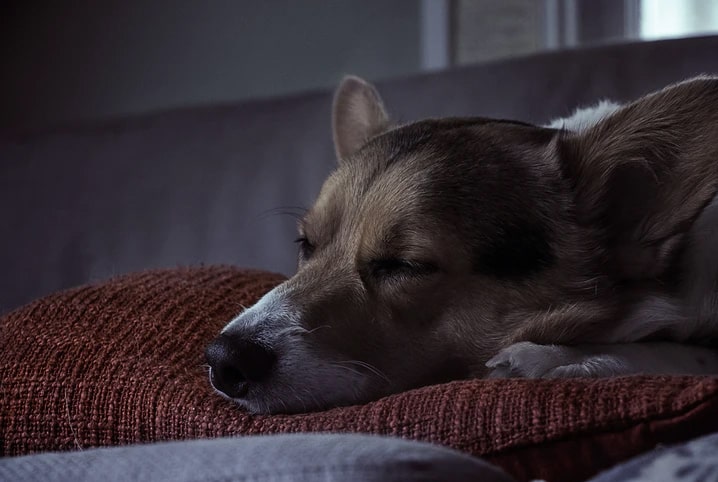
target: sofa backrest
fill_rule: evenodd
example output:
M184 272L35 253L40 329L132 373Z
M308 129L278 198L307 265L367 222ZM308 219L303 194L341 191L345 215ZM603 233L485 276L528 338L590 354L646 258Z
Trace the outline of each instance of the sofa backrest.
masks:
M334 162L330 128L331 92L320 92L239 104L186 109L40 132L0 132L0 218L4 226L0 242L0 312L7 311L48 292L134 270L182 265L228 263L292 274L295 260L295 218L282 213L309 206ZM612 46L537 55L383 82L377 84L389 109L399 121L441 116L485 116L543 122L601 98L626 100L696 74L718 72L718 36Z

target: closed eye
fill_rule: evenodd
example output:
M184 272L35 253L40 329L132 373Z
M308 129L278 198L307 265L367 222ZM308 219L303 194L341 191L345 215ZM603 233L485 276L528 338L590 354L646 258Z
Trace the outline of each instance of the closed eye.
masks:
M375 260L370 263L371 272L374 277L380 279L391 279L411 277L414 278L428 275L436 272L439 269L434 265L430 263L416 261L399 258L385 258Z
M299 254L300 260L307 260L311 257L315 250L315 246L304 236L300 236L294 241L299 247Z

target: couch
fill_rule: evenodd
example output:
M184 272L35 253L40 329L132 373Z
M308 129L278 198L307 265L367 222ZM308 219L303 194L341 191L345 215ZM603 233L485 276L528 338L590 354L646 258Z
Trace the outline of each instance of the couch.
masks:
M314 92L277 99L177 110L115 120L69 126L41 132L0 131L0 218L5 224L5 235L1 237L0 312L6 312L39 296L90 281L136 270L184 265L227 263L291 274L295 265L295 220L288 213L310 205L335 161L330 132L331 92ZM407 121L432 116L487 116L541 123L601 98L628 100L695 74L716 72L716 36L601 47L536 55L377 83L393 118Z
M283 98L178 110L40 131L0 131L0 213L7 227L1 239L0 322L0 455L6 456L223 436L323 431L373 434L427 441L487 459L518 479L580 480L661 444L680 442L718 430L718 379L698 377L640 377L609 380L530 381L522 380L466 380L392 396L367 405L294 416L250 417L210 391L202 365L202 348L227 320L293 271L295 254L290 241L295 237L293 212L310 203L334 163L329 124L331 92L312 92ZM543 122L601 98L624 101L690 76L718 71L718 36L606 46L536 55L382 82L377 85L395 118L409 120L428 116L475 115Z

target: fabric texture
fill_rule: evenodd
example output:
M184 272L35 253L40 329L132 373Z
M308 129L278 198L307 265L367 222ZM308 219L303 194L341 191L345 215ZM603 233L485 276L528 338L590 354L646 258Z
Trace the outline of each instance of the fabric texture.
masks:
M220 266L151 271L121 277L48 296L0 318L0 455L10 456L49 451L211 437L299 432L353 432L389 435L441 444L487 459L519 479L581 480L662 443L675 443L718 430L718 379L697 377L630 377L596 380L468 380L426 387L384 398L368 404L299 415L251 416L213 392L208 382L203 354L205 346L231 318L284 278L279 275Z
M684 444L671 447L660 447L651 452L607 471L594 478L590 482L709 482L718 480L718 433L699 438Z
M386 437L351 434L291 434L162 443L59 453L47 453L0 459L0 480L21 480L27 482L74 482L143 480L181 482L199 481L208 482L232 481L243 482L313 482L317 481L338 482L447 481L517 482L498 468L480 459L437 445ZM704 482L718 480L718 433L675 446L659 448L601 473L589 482Z
M105 482L147 481L160 482L229 482L405 482L516 482L512 478L497 468L481 460L441 446L395 438L350 434L291 434L166 443L62 453L51 453L20 457L0 459L0 480L34 482L87 482L101 480Z

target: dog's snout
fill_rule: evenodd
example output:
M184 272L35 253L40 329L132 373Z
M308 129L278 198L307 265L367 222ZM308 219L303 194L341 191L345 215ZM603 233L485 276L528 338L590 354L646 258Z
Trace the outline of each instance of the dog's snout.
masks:
M268 377L272 370L276 361L276 356L272 350L260 344L240 335L222 334L209 345L206 350L206 358L211 369L210 373L211 381L215 388L232 398L241 398L245 396L251 384L262 381Z

